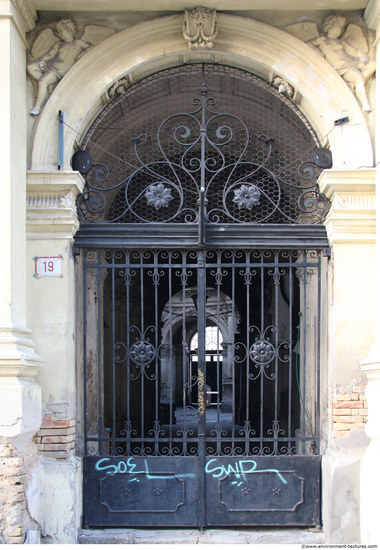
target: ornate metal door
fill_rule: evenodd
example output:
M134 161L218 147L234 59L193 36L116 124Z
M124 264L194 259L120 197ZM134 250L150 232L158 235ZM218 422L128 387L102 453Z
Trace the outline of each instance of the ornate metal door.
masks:
M193 102L193 112L168 116L158 128L156 154L150 136L141 132L132 141L139 168L127 162L129 173L116 184L119 171L96 165L86 177L86 188L77 205L83 222L76 239L82 272L81 282L83 381L84 525L93 527L126 526L319 525L320 519L319 377L321 340L321 274L324 248L328 245L324 226L315 225L327 211L327 203L318 190L309 164L305 177L293 171L289 182L284 179L287 170L277 151L273 160L273 138L255 134L237 115L217 114L206 88L203 67L201 97Z

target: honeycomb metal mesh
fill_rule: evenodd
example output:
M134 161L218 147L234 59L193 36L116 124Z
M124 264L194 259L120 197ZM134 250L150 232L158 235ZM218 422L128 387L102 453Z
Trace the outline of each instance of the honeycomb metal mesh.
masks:
M326 210L326 201L316 199L316 175L307 180L300 178L297 167L312 158L312 151L320 145L313 129L296 106L267 83L247 72L226 66L194 64L173 68L152 75L131 86L126 92L108 105L93 123L81 146L90 152L93 162L104 166L96 166L88 176L88 186L78 206L82 221L118 223L196 223L198 214L197 202L199 197L201 141L193 139L199 132L199 115L188 116L199 109L199 103L193 98L200 98L203 78L207 87L207 101L206 180L206 197L209 223L316 223L321 221ZM153 200L149 201L147 190L153 190ZM159 201L163 192L167 200ZM305 208L300 207L300 194ZM243 198L248 190L248 199Z

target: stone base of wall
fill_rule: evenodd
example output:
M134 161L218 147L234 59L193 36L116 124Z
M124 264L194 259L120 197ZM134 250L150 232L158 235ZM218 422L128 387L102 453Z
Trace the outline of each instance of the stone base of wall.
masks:
M26 509L25 490L24 485L25 475L25 471L23 458L17 457L15 449L10 446L6 446L0 454L0 535L6 544L23 544L25 536L24 519Z
M33 439L37 446L38 451L46 457L50 457L58 459L65 459L74 454L75 448L75 419L69 420L55 419L53 414L47 414L43 416L41 427Z
M342 394L336 394L334 398L333 407L333 436L336 438L347 436L352 430L364 430L368 417L368 410L364 387L360 386L361 387L354 387L352 393Z

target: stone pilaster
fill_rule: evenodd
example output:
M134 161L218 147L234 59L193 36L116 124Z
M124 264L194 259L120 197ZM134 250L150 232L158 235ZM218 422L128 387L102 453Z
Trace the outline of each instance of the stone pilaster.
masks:
M41 419L40 402L40 390L34 379L42 364L42 359L35 353L31 332L26 323L25 281L25 208L26 138L26 107L25 103L26 85L25 52L26 45L25 32L29 28L20 12L22 1L18 9L12 1L2 1L0 9L0 49L2 53L0 61L1 97L0 128L0 162L2 169L2 198L0 206L0 252L2 261L0 307L0 444L15 443L15 439L21 436L31 435L39 425Z
M40 388L35 378L42 365L42 359L36 353L31 331L26 322L25 233L26 142L26 43L25 33L33 27L36 13L25 0L3 0L0 4L0 79L1 83L0 138L1 189L0 218L1 291L0 296L0 532L0 539L8 543L23 543L25 538L25 526L28 518L25 499L24 466L29 466L33 460L29 455L31 439L41 422L41 399Z
M43 377L40 381L42 388L42 401L45 414L61 415L62 420L71 420L75 415L75 296L74 263L71 248L74 235L79 226L75 203L76 197L83 190L84 181L78 173L70 171L44 172L29 171L27 175L27 212L26 219L27 241L27 293L28 321L36 336L36 342L39 352L43 356L45 367ZM61 257L62 271L59 276L51 276L35 277L35 262L37 257Z
M328 388L327 402L329 433L328 449L322 459L323 507L324 531L327 543L360 543L360 518L363 514L360 491L360 462L369 444L364 432L366 416L364 390L366 379L359 363L370 345L376 325L376 314L374 298L376 255L375 186L375 169L357 170L325 170L319 181L321 191L331 200L331 207L325 222L331 247L331 256L328 267L328 379L325 384Z
M43 536L48 534L55 543L75 544L81 509L80 484L81 461L75 457L76 409L76 378L75 357L76 335L76 310L74 264L71 245L79 225L75 203L77 195L83 190L84 180L78 173L70 171L29 171L27 176L26 219L27 248L26 253L27 301L27 317L29 325L35 335L36 347L44 362L43 375L36 380L41 384L42 400L42 425L38 426L34 439L35 449L38 453L42 471L41 491L43 496L38 507L30 504L34 518L41 527ZM36 276L35 265L37 257L60 257L62 271L57 275Z
M377 329L374 343L370 348L369 354L364 355L365 359L361 362L362 370L366 375L368 380L366 391L368 407L368 420L366 428L366 432L371 441L362 460L361 475L361 542L366 544L377 543L380 539L380 526L378 514L378 496L380 492L380 360L380 216L376 218L376 234L377 238L376 251L376 293L373 306L376 311ZM380 0L370 0L365 12L365 20L369 28L376 30L376 60L380 59L380 46L379 42L380 30ZM375 164L378 165L380 158L380 87L379 80L377 77L376 88L376 131L375 140L376 144L375 155ZM380 209L380 172L378 166L376 172L376 204L378 213Z
M376 325L376 314L374 308L374 299L376 255L375 186L375 168L361 170L325 170L319 181L321 190L332 203L325 223L332 251L329 267L329 364L332 371L333 390L337 395L353 393L353 388L365 384L365 377L361 374L360 361L367 354ZM332 394L330 403L336 400Z

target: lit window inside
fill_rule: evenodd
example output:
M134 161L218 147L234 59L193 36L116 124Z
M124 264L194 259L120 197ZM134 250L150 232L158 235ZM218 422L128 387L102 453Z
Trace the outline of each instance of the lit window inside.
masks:
M206 337L205 339L206 351L217 351L217 350L221 351L222 349L223 338L220 330L218 330L216 326L207 326L206 329ZM198 332L193 337L191 341L190 348L192 351L197 350L198 346Z

